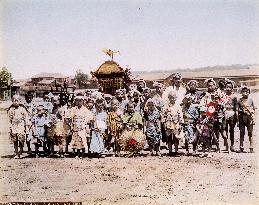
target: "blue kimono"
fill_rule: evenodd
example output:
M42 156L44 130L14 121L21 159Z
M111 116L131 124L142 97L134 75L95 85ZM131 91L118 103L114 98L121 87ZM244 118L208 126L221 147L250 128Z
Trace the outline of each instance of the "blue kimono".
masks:
M108 117L107 113L103 111L104 112L96 113L96 123L95 128L98 128L99 130L98 132L95 130L92 131L91 142L90 147L90 151L93 153L97 153L99 154L103 152L104 150L104 146L103 135L104 135L107 128L107 117Z
M147 125L146 128L146 134L148 143L150 146L154 146L159 145L161 137L162 137L161 132L161 125L160 120L161 118L160 113L156 110L152 112L148 111L145 113L145 117Z
M198 108L192 105L191 104L188 108L184 108L183 110L184 126L185 139L186 139L188 143L193 142L196 137L196 121L198 120L199 116Z
M50 120L44 115L40 117L36 115L32 118L32 122L35 126L36 130L35 128L36 133L33 134L38 138L39 141L40 139L40 142L46 142L47 140L47 138L46 127L50 127Z

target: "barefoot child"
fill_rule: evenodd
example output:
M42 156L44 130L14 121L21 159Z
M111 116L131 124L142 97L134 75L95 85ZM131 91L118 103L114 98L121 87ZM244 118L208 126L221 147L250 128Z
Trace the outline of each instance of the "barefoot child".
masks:
M233 91L234 86L234 82L228 80L226 81L226 85L225 92L226 94L223 101L225 109L226 128L226 134L230 136L230 143L231 141L230 151L235 152L234 143L234 129L237 122L237 99L236 95Z
M39 147L42 146L43 146L44 155L45 154L47 154L47 134L46 132L47 130L51 125L49 118L46 115L43 105L38 105L36 114L32 119L32 129L33 137L32 142L35 146L35 151L36 157L39 157Z
M181 129L181 125L183 122L183 115L181 106L178 104L176 104L177 96L175 92L174 91L170 91L168 94L168 102L163 112L163 119L165 123L165 127L166 131L168 145L169 151L169 155L172 155L172 146L174 143L175 149L175 154L179 153L178 152L179 141L180 137Z
M119 102L117 99L113 99L111 102L111 110L108 114L108 118L107 122L108 126L108 133L109 137L106 143L107 148L109 149L111 145L113 148L114 153L115 151L115 156L118 156L120 152L120 148L118 142L118 140L121 134L122 130L122 117L123 113L122 112L119 108Z
M157 156L160 156L160 148L161 130L161 121L160 123L161 118L160 114L156 107L155 108L155 104L154 100L150 99L146 102L147 111L145 111L144 115L146 130L146 135L150 151L151 155L154 155L153 151L155 151Z
M22 158L23 146L24 146L27 124L28 126L29 118L28 113L24 106L23 107L20 103L20 98L18 95L14 95L12 99L12 105L9 109L8 112L8 116L10 124L10 139L11 141L14 145L15 155L14 159Z
M104 109L105 109L105 99L98 97L96 100L96 105L95 103L96 108L96 112L94 116L93 131L92 131L90 148L90 152L96 156L97 157L101 157L101 155L104 151L104 138L106 133L107 127L107 114Z
M83 96L76 96L75 99L75 105L76 106L71 109L72 133L72 139L71 143L73 149L77 149L76 157L78 158L82 158L85 152L86 147L88 147L87 141L87 137L89 137L90 133L90 125L93 120L94 117L92 112L85 107L83 105Z
M240 139L240 151L238 152L244 152L244 147L243 145L245 133L245 128L247 128L250 145L250 152L252 153L254 152L253 147L253 127L255 123L255 106L252 97L248 96L250 95L250 89L246 86L245 86L241 88L241 93L242 97L238 100L238 117L239 121Z
M31 151L31 147L30 145L32 137L31 123L31 119L34 115L36 111L36 108L34 104L32 103L33 97L32 93L27 93L25 96L25 102L26 100L25 107L27 108L29 119L30 119L29 122L27 129L26 138L26 142L28 150L28 153L26 154L30 154L32 153Z
M188 155L189 153L189 144L192 144L193 146L193 155L197 154L196 153L197 143L197 135L196 131L197 131L196 127L199 116L199 112L197 107L193 105L193 99L191 95L192 94L188 94L184 97L183 102L183 113L184 125L185 141L185 145L187 153Z

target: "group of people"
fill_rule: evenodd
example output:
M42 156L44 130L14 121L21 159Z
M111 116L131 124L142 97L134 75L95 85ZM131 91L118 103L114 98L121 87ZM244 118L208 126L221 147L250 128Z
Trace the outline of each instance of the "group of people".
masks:
M111 152L116 156L121 156L122 151L128 156L136 156L144 149L149 149L151 155L160 156L161 142L165 145L169 155L177 155L181 143L187 155L197 155L197 150L201 147L202 152L201 156L211 157L212 149L214 145L217 153L221 151L219 142L222 138L224 145L224 151L229 152L245 152L244 147L245 134L247 130L250 146L250 152L254 152L253 145L253 128L255 124L255 108L253 100L250 95L250 89L246 86L241 87L239 92L234 91L235 85L231 80L223 79L217 83L212 79L205 80L206 90L199 90L197 80L191 80L183 86L181 74L175 73L173 77L171 86L166 87L161 83L153 82L153 90L146 86L145 81L141 80L135 84L130 84L127 90L118 88L114 96L100 92L93 92L89 91L77 94L72 101L66 101L62 98L48 94L44 95L43 100L39 102L34 101L32 94L25 94L25 102L21 101L21 96L15 95L12 99L12 104L8 110L8 116L10 123L10 131L9 135L14 147L15 154L14 158L23 158L24 144L27 143L28 155L32 154L32 146L36 157L46 156L51 157L56 154L54 149L55 145L59 147L58 156L65 157L69 152L69 147L73 149L72 154L77 158L82 158L86 156L99 157L104 157L106 152ZM235 138L235 128L238 124L239 130L239 139L240 143L238 151L234 148Z

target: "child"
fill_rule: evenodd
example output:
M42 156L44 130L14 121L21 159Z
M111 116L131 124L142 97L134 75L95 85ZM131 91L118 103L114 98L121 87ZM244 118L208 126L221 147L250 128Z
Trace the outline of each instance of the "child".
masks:
M240 148L239 152L244 152L244 148L243 145L245 133L245 128L247 128L250 145L250 152L252 153L254 152L253 147L253 127L255 123L255 106L253 100L249 95L250 95L250 89L246 86L245 86L241 88L241 93L242 97L238 100L238 117L239 121L240 139Z
M52 136L51 145L51 155L49 156L53 156L54 154L54 145L58 145L59 147L59 155L62 159L64 156L64 151L63 147L66 147L66 141L67 137L70 133L70 127L66 118L68 110L66 104L65 106L65 102L61 100L58 104L56 101L59 98L56 98L54 102L54 107L52 116L53 118L53 125L50 130L51 130L51 134L49 131L48 135L49 133L48 137Z
M216 106L214 120L215 118L214 125L214 132L216 136L217 140L219 140L219 135L221 135L224 141L224 145L226 148L225 150L228 154L229 152L229 147L227 137L225 133L225 122L224 107L221 101L221 99L219 95L217 93L214 98L214 101Z
M230 143L231 141L230 151L235 152L234 145L234 129L237 122L237 98L235 94L233 92L234 84L235 83L227 79L225 86L226 84L225 91L226 95L224 97L224 101L223 101L225 109L226 128L226 132L227 136L230 135Z
M96 100L96 105L95 103L96 109L96 111L94 121L94 125L91 137L90 152L94 154L95 156L100 157L101 157L101 155L104 151L104 139L107 128L107 123L106 125L107 117L107 113L104 111L105 101L103 98L98 97Z
M25 106L27 109L29 118L31 119L35 113L36 111L35 105L32 103L33 97L32 93L27 93L25 96L25 102L26 100ZM26 142L28 150L28 154L29 154L33 153L31 151L30 143L32 138L31 121L32 120L29 120L29 124L27 128L26 138Z
M121 111L121 112L125 113L128 102L128 101L125 97L124 91L123 89L120 89L116 90L115 96L116 98L119 102L119 107Z
M53 105L51 101L51 97L50 97L51 95L45 93L43 97L43 100L42 105L44 108L48 118L49 116L52 112L53 108Z
M156 155L159 156L160 156L160 148L161 130L161 124L160 120L161 118L159 111L156 109L154 101L151 99L149 99L146 104L147 110L144 115L146 128L146 134L149 147L151 155L154 155L153 151L156 151Z
M36 114L32 119L32 129L33 137L32 142L35 146L35 150L36 158L40 157L39 156L39 147L42 146L45 153L46 155L47 153L47 132L46 134L47 128L51 126L50 121L46 115L43 105L38 105Z
M198 105L199 104L201 99L204 94L201 90L200 92L197 88L198 86L198 81L194 80L190 80L187 84L187 94L189 94L191 96L192 100L192 104Z
M128 98L130 102L134 103L135 111L140 113L141 115L142 113L142 97L140 92L135 89L136 90L131 90L128 94Z
M27 111L24 106L20 105L20 98L18 95L14 95L12 99L12 105L9 109L8 112L8 116L10 123L10 139L11 141L14 145L15 154L14 159L22 158L23 147L25 139L26 132L26 128L28 124L29 120L28 112ZM19 146L19 150L18 152L18 148Z
M108 113L110 111L111 107L112 95L108 94L104 94L105 104L105 109Z
M224 144L226 145L226 141L224 133L223 126L221 126L224 118L224 113L221 112L218 119L216 119L216 112L215 112L218 106L218 102L220 99L216 101L215 96L217 95L216 88L217 90L216 83L212 78L208 78L210 79L206 79L204 83L205 83L207 87L207 91L204 95L200 101L199 108L201 114L204 119L201 120L202 127L206 130L203 133L203 129L201 130L204 136L207 136L201 138L204 139L206 138L206 143L204 144L203 142L203 147L205 150L204 146L209 146L209 149L211 149L211 141L209 144L209 140L213 139L213 143L217 145L217 150L220 151L219 148L219 144L218 139L219 135L218 128L216 127L222 128L219 133L223 133ZM214 131L217 131L216 136L214 132ZM214 126L211 128L212 124ZM210 155L210 150L209 152L209 157ZM212 130L209 129L214 129Z
M95 99L93 97L89 97L87 101L86 108L92 112L94 115L96 112L95 103Z
M93 121L94 116L92 112L85 107L83 105L83 96L76 96L75 99L75 105L76 106L71 109L71 114L72 134L72 139L71 143L74 150L77 149L76 158L82 158L85 152L86 147L90 148L89 147L87 140L87 136L89 139L90 135L90 128Z
M175 91L170 91L168 94L168 102L163 112L163 119L165 126L169 151L169 155L172 155L172 144L174 144L175 148L175 154L178 154L179 139L181 138L181 134L180 136L181 130L181 125L183 122L183 115L181 106L178 104L176 104L177 96Z
M218 133L222 122L218 119L222 119L222 108L220 104L219 106L219 98L216 94L215 98L214 95L209 95L206 92L206 96L208 96L207 100L209 100L206 105L202 104L200 106L200 113L202 117L199 121L197 128L199 134L200 140L202 144L202 148L203 152L202 157L206 156L206 148L208 149L208 153L207 155L208 157L212 157L211 153L212 145L213 141L216 145L218 151L220 152L218 140L216 136L216 130ZM224 143L225 141L227 139L224 139Z
M143 126L143 119L139 112L135 112L134 104L131 102L127 103L126 112L122 117L122 121L124 125L124 129L119 139L119 141L121 148L125 150L130 152L129 157L136 155L140 151L144 148L145 142L145 135L144 135L142 130Z
M122 120L121 118L123 114L119 108L119 103L117 99L113 99L111 102L111 110L108 114L108 122L107 120L108 126L108 133L109 137L107 143L106 141L106 145L108 148L109 149L112 144L115 153L115 156L119 156L120 154L120 148L118 142L122 129Z
M189 144L192 144L193 146L193 155L197 154L196 153L197 143L197 138L196 127L199 116L199 112L197 107L193 105L193 99L191 94L187 94L183 100L183 115L184 123L185 141L185 145L187 153L188 155L189 153Z

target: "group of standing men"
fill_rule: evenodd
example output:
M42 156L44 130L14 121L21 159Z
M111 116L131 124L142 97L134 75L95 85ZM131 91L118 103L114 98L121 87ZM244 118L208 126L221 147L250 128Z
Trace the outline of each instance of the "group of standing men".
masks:
M128 90L122 89L117 90L115 96L99 92L87 92L79 94L71 101L65 101L58 96L44 95L43 101L36 102L30 94L25 94L25 102L23 103L20 96L13 96L12 104L8 111L8 116L10 123L10 131L9 135L15 151L15 158L23 158L23 148L26 141L28 154L32 154L31 145L34 145L35 157L46 156L54 156L54 145L60 146L58 153L61 158L67 155L70 145L76 158L83 158L86 154L102 158L106 152L113 151L116 156L120 156L122 151L126 151L129 156L136 155L147 146L150 150L150 154L160 156L161 141L165 143L169 151L169 155L175 155L179 153L178 148L182 142L186 150L186 154L190 155L188 148L192 147L192 155L197 155L197 150L200 144L202 148L202 156L212 157L211 150L215 144L216 151L220 152L219 139L223 139L226 152L245 152L244 147L245 130L247 129L250 145L250 152L254 152L253 145L253 127L255 123L255 108L253 100L250 95L250 90L247 86L241 87L239 93L235 92L235 83L227 79L221 80L217 83L212 79L207 79L205 83L207 87L205 91L199 90L197 80L191 80L183 87L181 74L177 73L173 75L171 86L165 87L162 83L154 82L153 89L146 87L145 81L141 80L136 84L130 84ZM234 149L235 137L235 128L237 124L240 132L240 145L238 150ZM43 147L43 154L38 150Z

